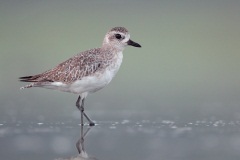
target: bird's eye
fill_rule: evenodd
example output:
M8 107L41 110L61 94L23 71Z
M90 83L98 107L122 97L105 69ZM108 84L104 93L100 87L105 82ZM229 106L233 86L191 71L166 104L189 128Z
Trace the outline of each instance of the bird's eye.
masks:
M117 39L121 39L123 37L119 34L115 34L115 36Z

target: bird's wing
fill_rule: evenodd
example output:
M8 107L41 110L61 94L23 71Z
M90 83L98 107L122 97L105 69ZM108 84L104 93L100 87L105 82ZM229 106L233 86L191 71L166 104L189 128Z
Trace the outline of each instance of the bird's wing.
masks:
M59 64L59 65L52 69L37 75L30 76L20 77L20 81L27 82L39 83L44 82L42 83L49 82L55 82L70 83L74 81L82 78L88 75L90 75L100 70L104 67L101 56L98 54L98 50L97 49L93 49L88 51L87 51L77 55Z

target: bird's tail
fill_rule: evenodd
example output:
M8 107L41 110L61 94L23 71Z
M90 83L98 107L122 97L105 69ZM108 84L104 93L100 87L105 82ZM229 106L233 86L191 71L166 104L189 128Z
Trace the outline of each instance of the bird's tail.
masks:
M36 75L34 76L27 76L21 77L20 76L19 81L24 82L37 82L37 78L40 76ZM20 88L21 89L30 88L35 86L34 83L31 83L27 85Z

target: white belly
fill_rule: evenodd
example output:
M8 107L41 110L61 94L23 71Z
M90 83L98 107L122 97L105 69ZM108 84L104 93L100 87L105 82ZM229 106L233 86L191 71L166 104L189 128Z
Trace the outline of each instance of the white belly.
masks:
M80 80L78 80L73 83L69 85L69 91L73 93L80 94L85 92L92 93L97 91L103 88L108 84L109 84L113 77L114 77L113 72L108 70L109 71L105 71L103 74L95 76L91 76L85 77Z

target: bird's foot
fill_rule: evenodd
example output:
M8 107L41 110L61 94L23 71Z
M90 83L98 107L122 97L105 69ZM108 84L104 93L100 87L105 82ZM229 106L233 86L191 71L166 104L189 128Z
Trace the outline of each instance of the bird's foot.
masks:
M95 126L95 123L94 122L90 122L89 125L90 126Z

